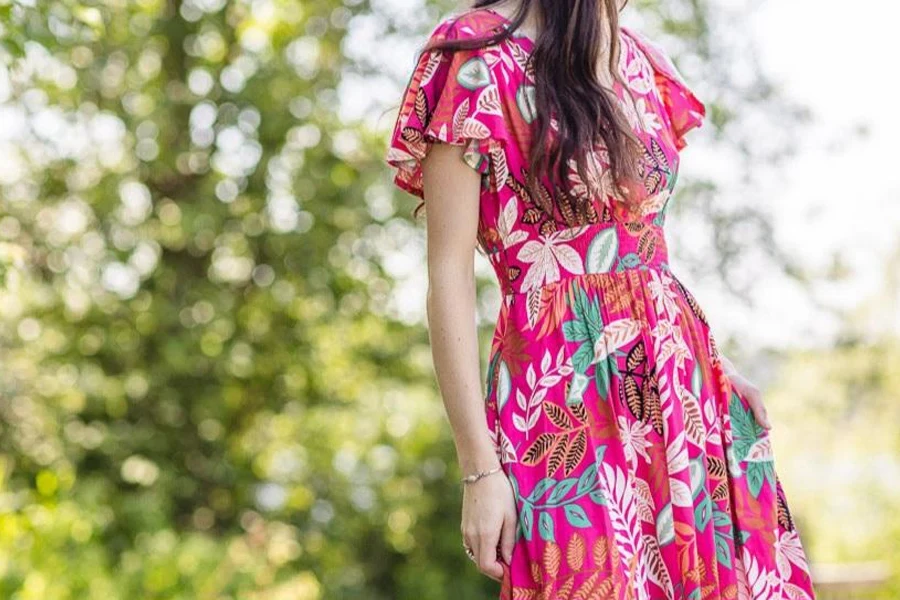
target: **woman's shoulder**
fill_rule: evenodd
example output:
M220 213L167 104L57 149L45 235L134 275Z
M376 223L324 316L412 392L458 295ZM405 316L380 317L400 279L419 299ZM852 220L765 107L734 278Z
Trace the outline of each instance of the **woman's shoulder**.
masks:
M430 38L441 40L454 40L477 39L487 37L499 31L506 24L503 16L491 10L482 8L472 8L459 11L459 10L444 14L433 27Z
M706 105L695 94L664 48L658 43L641 31L620 25L620 29L637 45L646 57L655 75L655 83L672 128L673 138L676 148L680 150L686 145L685 134L691 129L701 126L706 116Z
M515 61L503 59L489 44L455 51L444 51L430 48L433 43L443 40L476 39L488 34L497 21L483 11L467 11L449 15L441 19L432 32L408 82L386 157L388 163L397 168L395 182L403 189L424 199L423 177L421 162L435 142L465 146L463 160L482 175L487 174L495 160L505 165L505 147L510 136L504 107L509 105L500 98L511 82L502 70L504 64L515 65Z

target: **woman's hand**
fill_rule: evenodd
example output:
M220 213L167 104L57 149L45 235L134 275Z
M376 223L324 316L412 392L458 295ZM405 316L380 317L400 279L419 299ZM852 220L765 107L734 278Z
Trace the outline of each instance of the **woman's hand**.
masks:
M503 470L464 485L461 529L464 544L472 548L478 569L486 575L498 581L502 580L503 568L499 561L500 557L508 566L511 562L517 524L517 515L513 488Z
M742 397L746 399L757 422L766 429L771 429L771 423L768 418L767 411L764 405L761 392L758 387L744 376L740 374L728 358L722 355L723 370L729 378L733 386Z

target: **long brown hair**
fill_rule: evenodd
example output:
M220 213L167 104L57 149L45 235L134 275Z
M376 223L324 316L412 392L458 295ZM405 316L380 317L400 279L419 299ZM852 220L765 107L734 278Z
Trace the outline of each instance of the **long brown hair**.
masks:
M627 209L635 208L628 184L638 179L642 168L643 148L616 106L616 95L599 81L597 71L601 50L605 45L609 47L608 59L609 73L624 86L618 67L620 49L618 31L619 0L519 0L519 5L508 26L491 35L477 38L443 40L430 44L422 51L474 49L502 42L520 27L533 7L542 25L529 58L534 76L536 119L532 122L533 142L529 150L527 188L533 198L547 198L546 190L539 183L542 177L552 172L551 180L557 188L551 200L558 205L557 195L568 197L567 208L559 207L566 220L571 222L583 210L572 211L571 207L589 205L592 196L609 193L623 200ZM608 150L608 167L615 190L589 189L589 197L572 198L569 177L569 160L574 159L578 176L587 185L597 177L588 177L588 155L599 142ZM475 0L470 10L490 8L501 0ZM602 25L606 20L611 38L606 41ZM423 200L413 211L415 217L424 205ZM559 130L557 136L550 135L554 128Z

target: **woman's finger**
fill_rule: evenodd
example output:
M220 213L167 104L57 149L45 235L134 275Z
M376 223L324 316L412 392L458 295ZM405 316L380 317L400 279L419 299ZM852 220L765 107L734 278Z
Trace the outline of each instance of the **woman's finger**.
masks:
M492 528L481 532L476 542L475 553L477 559L478 567L482 572L498 581L501 580L503 573L502 566L498 560L497 556L497 552L500 535L500 528Z
M758 424L767 429L771 429L771 422L769 421L766 408L762 399L762 395L758 387L736 372L731 372L729 376L735 389L743 399L745 399Z
M500 548L503 559L507 565L511 564L513 550L515 542L515 535L517 523L517 517L514 510L507 513L501 533Z
M751 393L747 395L748 402L756 420L761 426L767 429L771 429L771 424L768 417L766 408L759 393Z

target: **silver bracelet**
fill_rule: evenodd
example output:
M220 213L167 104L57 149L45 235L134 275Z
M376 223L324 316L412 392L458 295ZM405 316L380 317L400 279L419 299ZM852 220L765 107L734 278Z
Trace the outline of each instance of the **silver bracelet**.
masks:
M461 482L465 484L473 483L484 477L497 472L501 470L502 465L488 471L481 471L471 475L462 478Z

